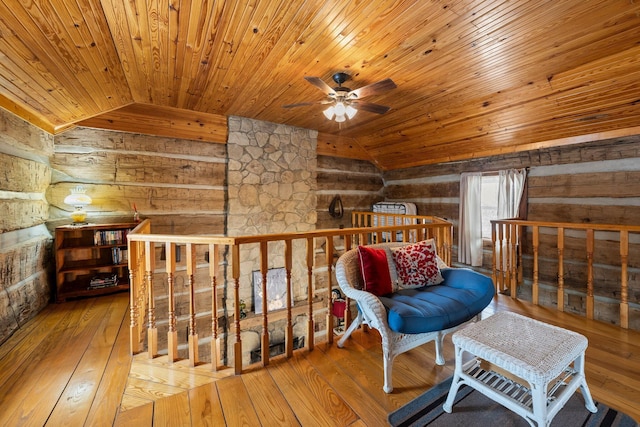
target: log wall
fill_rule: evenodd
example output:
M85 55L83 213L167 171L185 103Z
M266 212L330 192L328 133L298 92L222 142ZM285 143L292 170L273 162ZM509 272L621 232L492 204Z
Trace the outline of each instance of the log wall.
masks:
M44 224L47 220L49 207L45 195L52 174L47 161L53 150L53 136L14 116L0 108L0 182L0 345L27 321L37 314L50 300L52 287L50 277L52 237Z
M638 183L640 176L640 136L627 137L485 158L384 172L386 199L416 202L420 214L443 216L454 223L454 260L457 260L457 241L460 173L480 171L487 172L510 168L528 168L527 219L537 221L639 225L640 221L640 187ZM618 237L596 232L594 282L594 294L605 302L597 307L599 319L614 323L618 317L616 303L619 298L620 257ZM565 286L570 293L568 310L584 312L586 280L586 247L584 234L572 233L566 238L565 267ZM541 295L542 302L551 305L556 304L554 283L557 277L557 252L554 234L546 235L542 232L540 252L540 281L550 286L549 291ZM640 242L631 241L629 260L629 301L631 308L639 313L631 327L640 329L640 260L634 249ZM531 277L531 248L525 245L524 277ZM490 245L485 245L483 268L490 269L492 258ZM521 292L527 293L526 285Z
M340 158L323 155L318 155L318 174L317 178L318 186L318 206L317 229L351 227L350 211L370 211L373 204L383 200L384 183L382 179L382 172L369 161ZM334 196L340 196L343 204L344 214L343 218L334 218L329 213L329 207Z
M55 151L51 160L51 165L54 171L51 185L46 193L51 206L51 223L65 223L72 208L62 203L71 188L80 183L84 185L93 201L87 208L89 222L110 222L124 218L129 220L133 219L133 205L137 207L141 217L152 219L153 233L210 234L220 234L224 232L226 153L224 144L79 127L55 136Z

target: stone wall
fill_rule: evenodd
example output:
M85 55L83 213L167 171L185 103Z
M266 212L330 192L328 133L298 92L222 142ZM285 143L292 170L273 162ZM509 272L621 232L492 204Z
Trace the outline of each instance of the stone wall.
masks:
M316 153L317 131L291 127L239 117L229 117L229 134L227 146L228 158L228 206L226 234L230 236L312 231L316 228L317 216L317 157ZM258 244L242 246L240 254L240 296L250 313L255 312L254 297L261 298L260 291L255 289L254 274L260 276L260 249ZM307 299L307 273L304 242L295 241L293 252L292 283L294 300ZM269 269L284 268L284 243L269 244ZM248 365L251 351L259 347L259 341L247 340L243 346L243 363ZM271 343L282 341L282 325L270 324ZM260 335L261 326L243 330L245 338ZM301 332L306 321L306 315L294 321L294 330ZM278 300L273 290L267 293L271 302L286 305L286 298ZM258 304L258 312L262 312L262 305ZM270 288L276 284L267 282Z
M0 345L26 322L38 313L50 300L52 286L49 273L52 265L51 249L52 237L45 225L48 218L49 207L45 195L51 176L49 158L53 150L53 136L0 109L0 193Z
M230 236L310 231L316 229L317 213L317 157L316 153L317 135L315 131L237 117L229 117L228 162L228 209L226 234ZM294 259L292 278L294 285L294 293L299 299L306 296L306 261L304 257L304 249L294 248L294 254L303 255L298 259ZM255 246L241 251L241 283L250 284L252 279L248 274L259 269L259 246ZM284 246L275 244L269 246L269 268L280 268L284 266ZM252 286L242 286L241 297L251 310L253 300Z

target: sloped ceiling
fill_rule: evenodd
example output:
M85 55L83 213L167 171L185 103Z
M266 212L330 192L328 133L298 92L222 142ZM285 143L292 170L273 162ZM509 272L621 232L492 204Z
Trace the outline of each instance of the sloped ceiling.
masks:
M590 1L466 0L369 1L313 0L214 1L162 0L70 0L32 1L0 0L0 106L53 133L85 120L137 105L149 109L171 108L223 116L234 115L314 129L336 141L356 142L383 170L584 141L598 137L640 134L640 3L627 0ZM384 115L362 111L342 125L325 119L322 104L286 109L282 105L324 99L323 93L303 79L315 75L334 87L331 77L336 72L347 72L352 78L345 84L354 89L391 77L398 88L366 99L392 108Z

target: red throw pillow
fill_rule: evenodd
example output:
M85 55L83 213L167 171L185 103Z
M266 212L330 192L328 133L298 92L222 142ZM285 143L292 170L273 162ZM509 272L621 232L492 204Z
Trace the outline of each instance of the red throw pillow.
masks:
M392 249L393 256L396 266L399 282L399 287L404 288L414 288L442 283L443 280L437 260L435 244L433 238L410 245Z
M386 295L392 292L392 286L386 252L384 249L380 249L363 246L358 246L358 250L361 272L364 282L364 290L378 296Z

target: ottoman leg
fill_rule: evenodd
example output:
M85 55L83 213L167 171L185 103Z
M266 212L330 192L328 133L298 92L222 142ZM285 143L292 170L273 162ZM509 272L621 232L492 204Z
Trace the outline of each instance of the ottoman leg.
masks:
M462 354L463 350L457 346L455 348L455 364L454 375L446 401L443 406L444 411L448 413L452 413L452 407L456 397L458 389L462 381L461 375L462 369Z
M546 419L548 415L547 404L547 388L545 384L531 384L532 388L531 390L533 403L533 414L536 425L540 427L544 426L545 427L549 425L551 420Z
M586 409L593 413L597 413L597 408L593 400L589 389L587 384L586 379L584 372L584 358L585 356L583 352L574 362L574 368L578 373L581 378L580 388L585 402Z

